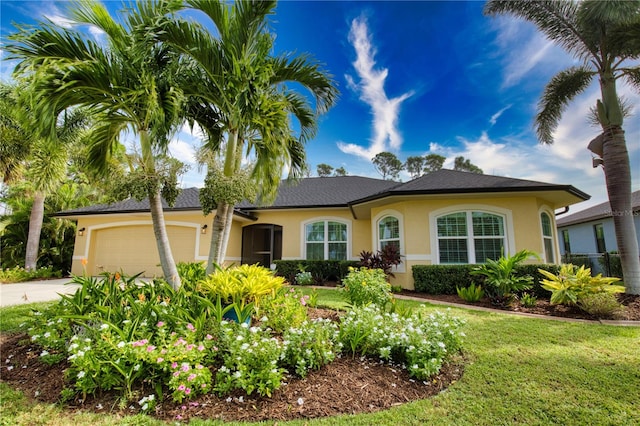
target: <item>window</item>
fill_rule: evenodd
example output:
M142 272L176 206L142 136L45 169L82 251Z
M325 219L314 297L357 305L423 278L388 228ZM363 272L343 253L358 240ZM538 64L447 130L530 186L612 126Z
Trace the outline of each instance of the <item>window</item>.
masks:
M552 222L550 216L544 212L540 215L542 230L545 261L547 263L555 263L554 248L553 239Z
M400 228L399 221L396 217L388 216L378 221L378 233L379 249L382 250L387 246L390 245L396 246L399 252L401 248L400 243Z
M504 228L504 218L498 215L484 212L473 211L471 212L458 212L439 217L436 222L438 242L439 262L444 264L461 263L482 263L489 259L498 260L507 246Z
M306 260L347 260L347 224L339 222L331 221L321 221L305 224L305 236Z
M597 252L600 253L605 253L606 251L606 247L604 233L603 224L597 224L595 225L594 226L594 231L596 243Z
M570 238L569 234L569 230L563 230L562 233L564 249L565 253L571 253Z

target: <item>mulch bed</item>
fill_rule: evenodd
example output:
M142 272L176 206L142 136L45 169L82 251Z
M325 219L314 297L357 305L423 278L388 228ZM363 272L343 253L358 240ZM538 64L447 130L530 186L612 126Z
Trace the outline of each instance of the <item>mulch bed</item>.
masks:
M365 358L341 357L320 370L310 372L305 379L288 376L287 384L276 390L270 398L236 392L224 397L205 395L181 404L173 403L168 399L158 404L154 416L160 419L185 421L194 417L229 421L292 420L379 411L412 401L428 398L443 391L463 375L464 359L461 355L442 368L439 374L426 381L412 380L406 371L400 367ZM28 397L44 403L60 403L60 394L65 385L63 370L69 366L64 362L50 367L39 360L40 348L32 344L26 334L9 335L0 335L0 380L21 391ZM81 401L77 400L64 404L69 409L127 415L138 412L139 408L135 402L125 407L120 406L116 393L106 392ZM337 319L340 315L332 310L310 309L310 316ZM140 398L152 392L140 389Z

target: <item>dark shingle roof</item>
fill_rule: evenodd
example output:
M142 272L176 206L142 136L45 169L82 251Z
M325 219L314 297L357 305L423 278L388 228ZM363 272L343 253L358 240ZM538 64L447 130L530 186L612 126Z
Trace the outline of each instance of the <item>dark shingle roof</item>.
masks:
M576 213L557 219L557 225L558 227L587 222L613 216L612 214L609 201L596 205ZM640 211L640 190L639 190L632 193L632 209L635 213Z
M389 196L426 194L451 194L501 192L532 191L555 191L559 190L566 191L582 199L590 199L589 195L569 185L560 185L506 177L472 173L445 169L441 169L405 183L401 183L390 189L352 201L352 205Z
M405 183L355 176L319 177L301 179L297 182L282 181L275 203L267 207L261 207L245 201L236 206L236 214L246 214L262 208L269 209L334 207L345 207L372 200L399 195L442 194L552 190L566 191L582 199L589 199L588 195L569 185L559 185L497 176L485 175L443 169ZM63 217L96 214L125 213L149 211L149 200L138 201L130 199L118 203L97 205L61 212L56 215ZM182 211L201 210L198 188L188 188L181 191L174 206L170 207L163 201L164 211Z

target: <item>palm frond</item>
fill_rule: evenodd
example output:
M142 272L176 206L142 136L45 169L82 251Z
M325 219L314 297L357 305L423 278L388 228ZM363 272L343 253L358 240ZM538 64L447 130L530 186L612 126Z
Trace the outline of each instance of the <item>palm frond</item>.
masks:
M584 59L591 57L598 58L598 52L592 42L586 39L577 22L577 13L581 2L574 0L490 0L485 4L484 13L490 16L502 15L506 14L521 18L533 23L551 40L557 43L568 51Z
M636 67L620 69L621 74L624 78L636 91L640 93L640 66Z
M557 127L560 119L569 102L588 87L592 80L595 72L586 67L574 67L557 73L546 86L538 105L538 112L535 119L535 124L536 132L541 143L549 144L553 143L553 133Z

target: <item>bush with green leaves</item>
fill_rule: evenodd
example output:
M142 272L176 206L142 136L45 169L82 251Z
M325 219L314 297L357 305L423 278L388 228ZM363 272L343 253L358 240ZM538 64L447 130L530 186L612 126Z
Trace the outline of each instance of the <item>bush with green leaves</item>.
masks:
M598 318L615 318L623 315L625 308L616 298L615 294L607 292L595 293L585 295L580 298L577 303L582 310Z
M277 333L283 333L288 327L298 327L308 319L306 306L310 297L301 293L290 287L283 287L273 294L264 297L256 311L256 315L264 326L269 327Z
M301 271L296 274L295 279L295 284L300 285L310 285L314 284L315 281L310 271Z
M186 288L190 290L195 289L198 283L206 278L206 268L204 262L178 262L176 265L178 273L180 277L182 285Z
M464 288L457 287L457 293L459 297L468 302L474 303L478 301L483 298L485 293L481 286L476 286L475 283L471 283L468 287Z
M411 376L418 379L425 379L439 372L442 365L461 349L464 333L460 330L464 321L443 312L429 313L424 309L418 309L408 317L402 317L398 314L385 312L373 306L351 309L341 321L339 339L345 351L354 355L375 356L385 360L403 364Z
M530 293L524 292L520 297L520 302L524 307L529 308L535 307L537 302L537 297L534 295Z
M534 253L527 250L522 250L511 256L503 256L496 260L488 259L485 263L474 268L471 272L472 276L484 276L485 291L488 296L495 305L502 306L508 306L512 303L517 292L532 288L533 278L528 275L524 276L517 274L516 267L528 258L532 256L538 256Z
M297 327L291 327L286 330L282 337L284 347L282 362L287 369L293 369L298 376L305 378L309 370L318 369L334 360L336 355L341 349L341 345L337 344L338 326L330 320L324 319L315 319L317 320L307 321L301 324Z
M14 283L32 280L55 278L60 278L62 275L61 271L54 271L52 266L38 268L34 270L28 270L21 266L17 266L13 268L0 269L0 283Z
M578 305L579 300L586 296L601 293L623 293L625 290L624 286L613 284L621 280L615 277L604 277L600 274L593 276L591 274L591 269L583 266L577 267L571 264L564 264L557 275L546 271L540 270L539 272L547 278L542 280L543 288L551 292L551 298L550 300L552 304L560 304L573 306Z
M370 269L362 267L360 268L351 268L349 274L343 279L341 290L344 296L352 306L357 307L373 304L382 308L391 301L392 297L391 292L391 286L387 280L387 276L382 269Z

